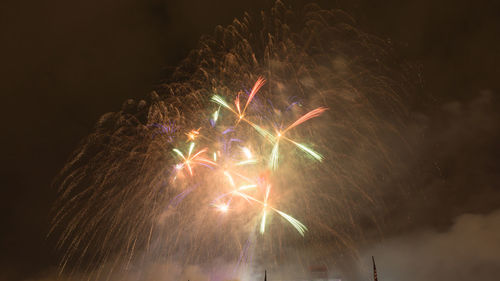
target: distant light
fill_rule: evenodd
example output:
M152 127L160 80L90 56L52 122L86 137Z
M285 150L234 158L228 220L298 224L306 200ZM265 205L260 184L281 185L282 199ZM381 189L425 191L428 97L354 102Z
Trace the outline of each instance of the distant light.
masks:
M242 149L244 153L247 158L247 159L251 159L252 158L252 154L249 148L245 147L242 148Z
M224 205L226 204L222 205L219 205L218 208L221 212L227 212L229 208L228 209L228 205Z

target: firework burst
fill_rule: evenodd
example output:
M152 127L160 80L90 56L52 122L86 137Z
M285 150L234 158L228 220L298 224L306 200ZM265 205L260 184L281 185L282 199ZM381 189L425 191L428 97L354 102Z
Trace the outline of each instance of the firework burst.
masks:
M278 1L276 6L257 23L247 16L226 27L218 27L214 35L203 39L198 49L183 62L169 80L155 91L147 101L126 101L119 112L106 114L99 121L95 130L74 153L58 179L60 196L52 231L60 237L59 246L63 250L62 267L92 272L90 280L106 274L103 265L109 265L110 272L151 261L174 260L181 264L211 265L216 258L231 261L254 260L276 266L290 260L307 265L310 260L333 260L335 252L356 256L356 242L366 240L365 228L372 233L381 232L384 215L391 210L384 203L384 194L393 194L404 187L389 184L393 168L404 167L405 146L396 153L390 149L392 143L404 143L403 133L407 112L403 104L409 81L407 66L395 64L388 52L389 46L381 40L358 30L349 16L340 11L326 11L310 5L295 14Z

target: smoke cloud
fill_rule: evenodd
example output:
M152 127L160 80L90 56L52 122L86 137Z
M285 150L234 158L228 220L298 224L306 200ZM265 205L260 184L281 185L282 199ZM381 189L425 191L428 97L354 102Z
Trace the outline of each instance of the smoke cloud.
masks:
M95 271L86 273L76 273L69 276L59 276L55 271L46 273L37 278L23 280L26 281L66 281L87 280L127 281L137 280L146 281L170 281L185 280L208 281L217 276L217 272L208 272L196 265L185 265L181 266L175 263L166 262L164 263L151 263L143 266L144 268L139 269L138 265L134 265L132 269L126 270L116 270L111 274L103 276L99 276L99 272L111 267L111 265L107 265ZM226 278L221 280L228 280ZM226 276L220 276L224 278Z
M447 230L443 232L432 230L423 231L416 234L410 234L387 240L365 251L364 260L368 263L364 263L362 271L368 280L371 273L370 255L374 255L378 269L379 280L390 281L402 280L413 281L422 280L431 281L454 280L458 281L473 280L489 281L497 280L500 275L500 209L486 215L474 214L465 214L456 218L453 225Z

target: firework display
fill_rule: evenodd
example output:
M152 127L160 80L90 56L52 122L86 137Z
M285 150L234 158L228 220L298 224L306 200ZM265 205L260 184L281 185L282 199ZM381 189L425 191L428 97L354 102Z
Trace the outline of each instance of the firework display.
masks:
M82 142L63 170L58 180L60 198L51 231L59 236L59 245L64 251L61 264L62 271L77 268L101 276L124 269L139 268L146 264L170 261L185 265L192 264L210 266L221 260L236 263L237 271L250 264L276 266L291 260L308 265L310 260L332 260L336 253L356 256L356 243L369 236L362 230L372 228L372 236L380 234L385 214L391 211L384 196L405 189L392 182L391 173L395 167L403 167L407 148L388 149L395 142L404 143L403 125L408 113L401 101L410 88L407 66L392 61L389 43L357 30L351 17L338 10L327 11L311 4L298 12L293 12L278 1L270 12L262 13L261 20L254 20L248 15L226 27L217 27L214 35L204 37L168 80L158 87L147 100L125 102L120 111L106 114L98 121L94 132Z
M192 155L195 143L191 141L187 158L177 148L173 149L181 158L183 161L175 166L175 179L177 178L177 174L187 167L190 177L194 175L192 165L197 164L204 164L211 168L217 167L215 174L222 172L227 177L228 192L218 196L212 205L221 211L226 212L231 209L231 202L234 196L245 199L249 204L254 203L258 203L262 208L262 216L260 226L260 232L262 235L265 231L267 212L272 211L276 212L289 222L303 236L307 228L305 225L291 216L273 207L268 204L272 185L269 178L249 179L249 177L233 171L231 165L227 165L227 163L217 164L217 159L222 162L225 158L230 159L239 158L227 152L233 152L226 148L231 145L231 142L240 143L245 143L244 139L232 138L222 145L227 153L223 153L219 150L213 152L214 157L213 161L203 158L200 155L207 152L207 147ZM310 119L318 116L327 109L323 107L313 110L299 118L291 125L285 128L273 128L275 135L252 122L245 115L246 111L249 105L266 80L259 78L253 87L242 111L240 107L240 94L239 92L235 100L236 111L221 97L214 94L211 100L227 109L235 115L234 125L227 128L221 133L223 135L229 132L236 132L238 125L243 126L239 123L243 121L255 129L255 131L261 135L263 141L269 141L273 148L267 164L263 155L258 156L254 156L248 147L242 146L240 150L244 152L246 159L242 159L234 163L234 166L258 165L260 161L271 169L277 170L279 150L278 145L280 140L284 139L292 143L315 159L321 161L323 157L318 153L304 145L296 142L286 137L285 133L294 127ZM216 132L217 120L220 114L220 107L214 114L210 123ZM247 189L253 189L262 190L261 194L257 194L259 199L246 193ZM197 129L187 133L188 139L194 141L194 136L200 135ZM233 175L238 177L245 181L244 185L236 186ZM211 145L215 147L220 147L221 145L216 143ZM260 173L267 172L263 169ZM219 157L223 154L224 158Z

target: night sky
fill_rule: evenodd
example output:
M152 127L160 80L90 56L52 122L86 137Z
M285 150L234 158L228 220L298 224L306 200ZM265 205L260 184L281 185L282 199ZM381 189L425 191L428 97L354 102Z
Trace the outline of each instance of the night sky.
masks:
M52 239L45 239L50 223L50 211L56 197L56 188L51 183L81 139L91 132L96 121L104 113L118 110L126 99L144 97L172 72L173 68L195 47L200 35L212 33L216 25L226 25L247 11L251 14L270 7L274 1L164 1L158 0L48 1L6 1L0 10L0 35L2 115L1 140L2 158L0 229L0 280L39 280L57 264ZM422 183L422 198L405 203L411 221L385 244L375 245L373 252L380 253L398 243L404 244L406 253L414 251L415 241L429 245L439 245L415 256L436 251L447 251L471 240L497 241L476 247L500 249L500 241L487 235L495 232L499 238L500 180L500 30L499 5L480 1L315 1L325 8L341 7L356 19L360 29L392 41L401 59L420 66L423 86L421 102L414 104L412 109L426 124L426 140L418 158L428 176ZM476 280L490 280L491 267L500 266L500 258L480 252L476 260L483 260L486 265L478 263L478 272L484 269L486 273ZM470 236L468 240L456 235L457 229ZM439 243L449 235L455 242ZM293 1L295 7L308 1ZM449 275L439 275L444 281Z

